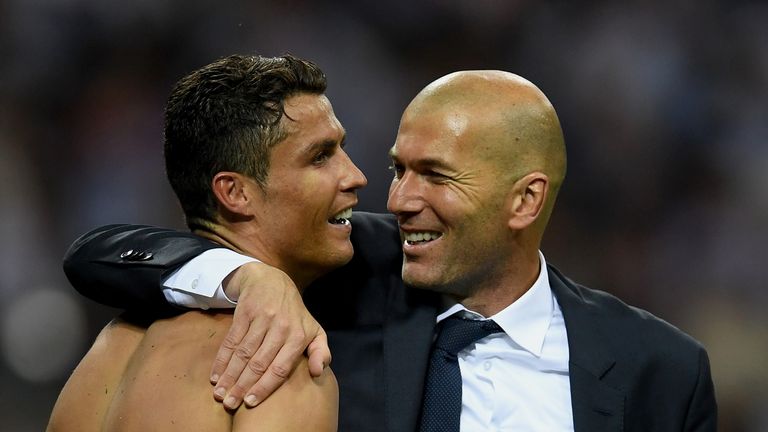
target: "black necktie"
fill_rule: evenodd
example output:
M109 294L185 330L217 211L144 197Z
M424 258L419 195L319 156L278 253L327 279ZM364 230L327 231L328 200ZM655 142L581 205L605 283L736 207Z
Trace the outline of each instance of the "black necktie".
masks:
M438 335L432 351L425 387L421 417L420 432L459 432L462 401L462 379L457 356L458 352L470 344L491 334L504 331L492 320L481 321L464 319L452 315L441 322L438 327Z

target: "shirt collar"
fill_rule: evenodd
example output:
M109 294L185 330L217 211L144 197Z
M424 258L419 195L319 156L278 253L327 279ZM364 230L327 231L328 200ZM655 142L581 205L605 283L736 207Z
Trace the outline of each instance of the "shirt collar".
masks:
M551 289L546 268L546 262L543 254L539 251L540 263L540 269L538 277L531 287L517 300L493 316L488 318L495 321L513 341L524 349L537 357L541 355L544 340L552 319L554 303L554 299ZM486 319L481 315L468 309L460 304L454 304L436 318L438 323L444 319L460 311L468 318L477 319Z

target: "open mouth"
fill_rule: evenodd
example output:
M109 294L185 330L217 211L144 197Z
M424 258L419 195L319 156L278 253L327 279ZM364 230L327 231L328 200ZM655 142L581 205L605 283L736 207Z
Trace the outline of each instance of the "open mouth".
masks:
M330 224L339 225L350 225L350 219L352 215L352 208L349 208L342 211L327 220Z
M442 233L436 232L430 232L426 231L424 232L414 232L404 233L404 239L406 244L411 245L422 244L427 243L433 241L442 237Z

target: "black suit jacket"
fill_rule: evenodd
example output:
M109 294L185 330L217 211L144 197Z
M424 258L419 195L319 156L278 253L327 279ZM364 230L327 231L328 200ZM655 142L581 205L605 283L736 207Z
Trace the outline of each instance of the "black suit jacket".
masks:
M396 222L392 216L356 212L353 218L352 240L356 254L350 263L315 282L304 293L305 304L327 331L333 356L332 366L340 387L340 431L415 431L439 298L432 292L406 288L399 277L402 259ZM707 355L699 343L672 326L646 312L629 306L608 294L577 285L549 265L550 285L563 312L570 350L570 381L575 431L580 432L613 431L716 431L716 406ZM106 305L144 310L156 314L179 313L167 304L158 287L163 276L202 251L219 246L187 233L141 226L107 226L79 238L66 254L63 268L75 288L86 296Z

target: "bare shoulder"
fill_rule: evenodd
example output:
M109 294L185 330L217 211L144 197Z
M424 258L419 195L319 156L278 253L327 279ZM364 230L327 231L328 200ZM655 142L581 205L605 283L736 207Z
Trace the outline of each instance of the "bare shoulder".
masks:
M338 416L338 385L335 377L330 368L326 368L321 377L314 378L310 375L306 357L302 359L287 381L266 400L254 408L249 409L242 407L236 412L232 431L239 432L253 430L276 431L306 431L331 432L337 430Z
M88 352L75 369L62 390L54 407L47 430L52 432L59 431L100 431L103 418L108 410L124 371L132 356L145 334L145 328L130 323L118 317L105 326Z
M156 321L147 329L120 319L114 320L103 329L90 350L77 367L62 391L54 409L48 428L50 432L115 430L128 431L158 430L173 431L203 430L208 431L252 430L281 431L335 431L337 426L338 388L334 374L328 368L319 379L310 376L306 359L302 359L285 384L255 409L240 408L233 416L214 400L208 376L215 354L231 323L231 315L190 312L174 318Z
M123 375L122 381L105 421L107 429L130 431L160 430L167 431L229 431L232 418L213 397L213 388L208 379L215 354L231 322L231 315L192 311L173 318L156 321L150 326Z

